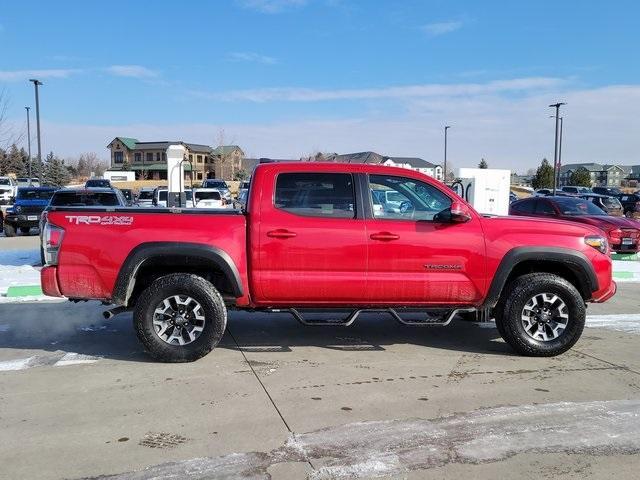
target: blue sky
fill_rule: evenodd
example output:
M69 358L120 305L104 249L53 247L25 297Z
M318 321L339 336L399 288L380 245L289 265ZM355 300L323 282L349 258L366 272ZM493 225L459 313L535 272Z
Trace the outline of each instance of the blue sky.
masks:
M637 111L640 106L638 47L640 43L640 5L632 1L451 1L239 0L226 2L185 1L181 2L5 2L0 12L0 85L9 101L7 117L15 132L23 130L24 106L33 104L33 91L26 79L36 76L44 82L41 97L44 147L69 156L92 150L106 157L105 146L115 134L148 140L175 139L215 144L223 128L225 141L239 143L249 155L292 158L315 150L344 152L370 149L385 154L418 156L437 162L441 157L441 125L451 124L451 154L454 165L471 165L486 157L492 166L523 170L552 155L553 128L546 105L558 100L566 101L565 161L617 161L640 164Z

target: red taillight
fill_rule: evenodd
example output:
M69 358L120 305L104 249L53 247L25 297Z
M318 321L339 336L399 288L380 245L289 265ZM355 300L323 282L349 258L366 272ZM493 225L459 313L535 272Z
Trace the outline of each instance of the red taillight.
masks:
M64 237L64 229L50 223L46 223L44 228L43 241L43 246L45 262L46 265L57 265L58 261L58 253Z
M622 238L622 230L620 229L615 229L610 231L609 232L609 236L613 238Z

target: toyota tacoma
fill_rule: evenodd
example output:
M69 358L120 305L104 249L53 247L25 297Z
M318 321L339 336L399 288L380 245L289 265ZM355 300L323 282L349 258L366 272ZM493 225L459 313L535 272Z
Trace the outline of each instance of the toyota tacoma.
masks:
M42 239L46 263L40 275L45 294L75 300L98 300L113 306L106 316L132 309L135 329L146 350L156 359L169 362L193 361L207 354L219 342L225 330L228 309L288 312L304 324L319 324L308 312L352 311L343 321L319 322L330 325L351 325L362 311L382 311L406 325L446 326L455 316L477 314L479 319L494 318L501 336L517 353L534 356L558 355L573 346L583 332L587 302L606 302L615 292L609 246L605 234L594 226L538 218L482 216L443 184L418 172L374 164L298 163L263 163L255 169L245 210L141 209L122 207L51 207ZM409 315L419 310L424 314L420 321L410 320Z

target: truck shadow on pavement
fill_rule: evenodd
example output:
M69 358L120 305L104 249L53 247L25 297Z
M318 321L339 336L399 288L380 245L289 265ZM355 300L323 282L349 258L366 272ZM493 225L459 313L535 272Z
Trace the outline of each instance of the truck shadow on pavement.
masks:
M366 313L350 327L330 326L302 326L286 313L253 313L232 311L229 315L228 329L217 348L239 349L245 352L267 352L282 353L291 352L293 348L310 346L341 351L384 351L392 345L406 344L446 350L499 355L513 355L512 351L500 338L497 329L455 319L448 327L402 326L384 314ZM102 358L138 362L154 362L152 358L145 353L134 332L130 311L107 320L101 316L106 307L96 302L73 304L69 302L35 302L33 303L0 304L0 349L43 350L49 352L70 352Z

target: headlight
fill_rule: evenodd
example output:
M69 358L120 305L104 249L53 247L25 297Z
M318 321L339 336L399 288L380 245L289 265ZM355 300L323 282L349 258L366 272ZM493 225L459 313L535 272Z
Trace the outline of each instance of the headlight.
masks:
M590 236L586 236L584 240L586 244L596 249L605 255L608 251L608 244L607 239L601 236L595 235Z

